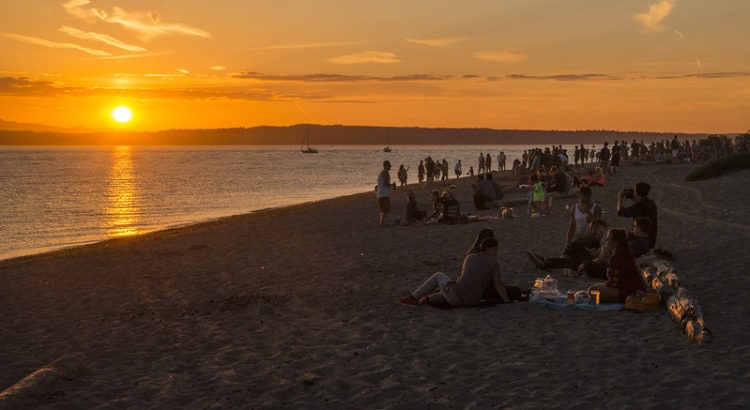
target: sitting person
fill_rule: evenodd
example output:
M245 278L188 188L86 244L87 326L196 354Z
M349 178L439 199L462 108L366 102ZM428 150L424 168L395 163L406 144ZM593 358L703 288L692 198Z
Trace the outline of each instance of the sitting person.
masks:
M409 225L417 222L422 220L425 216L425 212L419 209L418 205L416 201L416 196L413 191L409 190L407 193L407 202L403 220L402 223L404 225Z
M574 182L576 186L580 187L587 186L605 186L606 182L604 171L601 167L596 167L594 171L590 170L588 175L580 178L581 179L574 178Z
M548 213L551 213L552 208L553 198L560 198L568 195L570 189L566 173L558 170L556 166L552 166L550 169L549 181L550 181L546 189L547 193L547 201L546 205Z
M592 191L590 187L582 187L578 193L578 202L569 209L569 225L566 237L566 247L572 242L586 235L589 224L592 221L601 219L602 209L597 203L592 201Z
M605 237L607 230L607 225L605 221L600 219L594 219L588 225L588 233L577 238L567 244L561 257L546 257L527 251L527 255L537 268L544 270L557 269L578 269L580 265L586 261L594 259L600 253L600 249Z
M428 217L428 219L438 219L441 214L442 214L443 210L443 205L441 200L439 191L433 190L431 193L432 209L432 213Z
M452 194L450 190L446 189L440 196L440 201L442 208L440 215L438 217L438 222L453 223L458 222L461 218L460 204L459 203Z
M589 294L593 290L600 291L600 303L624 303L628 296L637 291L646 291L646 285L641 273L636 265L635 258L628 245L627 238L627 232L623 229L611 229L607 237L608 247L612 253L608 265L607 282L593 285L589 288Z
M634 219L640 217L646 217L650 219L650 228L648 233L649 237L649 244L650 248L654 248L656 243L658 227L658 211L655 202L648 197L651 187L647 182L637 182L632 190L623 190L618 193L616 208L617 215L623 217L629 217ZM627 207L623 205L623 199L632 199L633 204Z
M492 173L488 172L486 175L486 180L492 185L494 193L495 193L495 200L502 200L504 197L504 191L502 187L495 181Z
M496 193L493 185L493 181L486 179L482 173L477 176L478 182L474 187L475 191L473 199L476 210L485 210L495 206Z
M633 229L628 234L628 243L636 258L642 256L650 251L649 232L651 223L651 219L646 217L639 217L634 219L633 224Z
M454 307L466 307L479 305L488 287L493 288L502 303L509 303L513 300L521 300L524 295L520 288L513 286L506 286L502 281L499 263L497 259L498 243L495 238L485 238L481 244L479 253L471 253L466 256L463 263L461 274L457 280L451 280L449 276L442 272L437 272L409 294L399 298L399 302L408 305L448 305ZM524 293L527 298L528 293Z
M485 239L490 238L495 238L493 228L488 227L480 230L472 246L466 253L467 255L473 253L479 253L481 250L481 244Z

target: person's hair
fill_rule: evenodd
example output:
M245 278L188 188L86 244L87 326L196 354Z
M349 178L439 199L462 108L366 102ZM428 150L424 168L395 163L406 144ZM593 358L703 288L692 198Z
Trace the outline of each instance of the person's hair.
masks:
M639 228L644 232L648 234L651 228L651 219L647 217L638 217L636 218L635 219L635 225Z
M647 197L647 196L650 191L651 187L648 183L644 182L637 182L635 186L635 192L641 197Z
M625 229L618 228L614 228L609 230L609 239L615 242L617 247L628 247L629 245L627 241L627 233Z
M488 238L494 238L494 231L491 227L487 227L480 230L472 246L467 253L475 253L481 251L481 245L484 240Z
M493 177L492 173L488 172L487 174L486 172L486 179L491 180L493 179Z
M494 237L490 237L485 239L481 242L480 249L482 251L484 251L488 249L495 248L498 246L498 242Z
M584 186L579 189L579 196L591 197L592 195L592 191L591 187L587 186Z
M389 166L391 165L389 161L387 160L386 159L383 163L383 167L386 168L384 167Z

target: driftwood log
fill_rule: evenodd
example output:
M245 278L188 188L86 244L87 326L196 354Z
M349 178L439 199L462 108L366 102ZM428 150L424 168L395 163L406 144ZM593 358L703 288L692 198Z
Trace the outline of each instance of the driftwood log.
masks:
M83 362L78 357L72 356L65 356L54 361L48 365L38 369L10 387L4 390L0 395L0 409L16 409L28 407L28 402L37 399L45 394L49 393L56 381L60 379L71 380L87 374L87 369Z
M686 289L680 286L680 280L673 265L666 257L655 254L649 254L641 257L638 261L643 273L644 279L649 286L660 293L662 303L667 309L672 319L679 325L689 338L699 344L708 342L710 338L710 332L705 323L701 306L696 299L692 297Z

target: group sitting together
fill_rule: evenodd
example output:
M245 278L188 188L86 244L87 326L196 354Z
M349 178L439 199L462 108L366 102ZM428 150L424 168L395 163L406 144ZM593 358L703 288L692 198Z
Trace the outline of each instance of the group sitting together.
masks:
M562 256L549 258L529 252L528 256L537 267L544 270L559 269L574 269L580 274L605 281L591 286L588 291L598 290L600 303L624 303L627 297L637 291L646 291L646 285L636 263L636 258L652 250L656 242L657 226L657 211L655 203L647 196L651 187L646 182L638 182L632 190L623 190L618 194L617 207L618 216L632 218L632 230L617 228L608 229L607 223L601 217L601 207L591 200L591 189L585 186L580 189L578 202L570 208L570 223ZM508 303L512 301L528 301L530 290L504 284L497 259L498 243L491 228L484 228L478 235L473 245L465 257L459 278L454 280L442 272L437 272L409 294L398 299L400 303L412 305L431 305L451 307L475 306L483 302ZM624 198L632 199L634 203L629 208L622 205Z

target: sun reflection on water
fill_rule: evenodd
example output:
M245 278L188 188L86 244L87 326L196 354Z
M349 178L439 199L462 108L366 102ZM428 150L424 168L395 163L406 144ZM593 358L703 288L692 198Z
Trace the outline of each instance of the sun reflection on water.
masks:
M112 166L108 180L107 205L105 212L107 220L106 229L108 237L120 237L138 234L139 205L137 191L137 182L133 171L132 150L131 146L115 146L112 153Z

